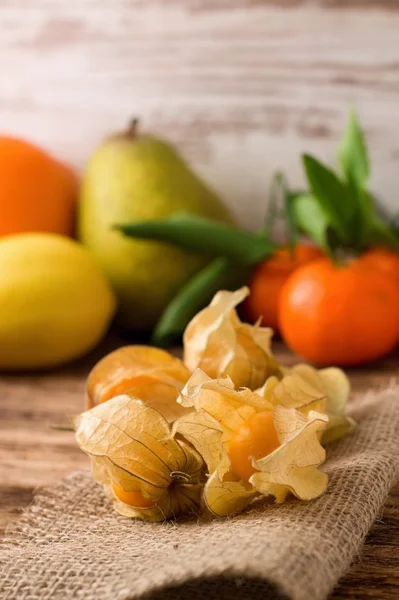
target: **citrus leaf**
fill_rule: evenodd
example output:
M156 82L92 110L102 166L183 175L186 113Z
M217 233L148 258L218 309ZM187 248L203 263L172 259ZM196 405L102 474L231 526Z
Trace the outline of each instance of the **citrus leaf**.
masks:
M398 211L390 220L390 225L394 233L399 236L399 213Z
M343 242L347 241L349 234L349 225L355 211L353 199L344 185L334 172L310 155L303 155L303 161L306 174L311 191L314 197L320 205L326 218L335 231Z
M275 224L278 218L279 214L279 201L281 194L281 192L285 192L285 179L283 173L277 172L273 174L270 186L269 196L266 219L264 227L262 230L266 235L271 235Z
M264 234L268 237L272 236L273 227L280 216L283 216L285 222L288 241L288 245L292 248L296 245L299 239L299 231L292 212L292 197L300 192L292 192L289 188L285 175L280 172L274 173L270 187L267 217L265 225L258 233ZM283 207L283 212L279 214L279 201L282 201Z
M370 175L370 164L368 154L366 141L357 116L356 111L352 106L350 111L348 123L339 147L338 156L342 170L345 176L355 209L352 221L351 231L352 233L352 244L354 248L360 250L364 249L374 214L374 200L370 193L367 192L367 187Z
M128 237L158 241L175 245L184 250L213 257L225 257L234 262L245 265L256 264L271 254L276 245L263 237L231 227L225 224L193 214L181 212L164 219L142 221L129 224L118 224L113 227Z
M386 207L379 197L378 197L374 194L370 192L369 193L370 197L373 203L377 217L386 223L391 223L392 217L390 212Z
M369 230L367 240L370 246L376 246L381 245L389 248L395 251L399 252L399 234L388 224L384 223L384 221L378 217L374 217Z
M293 196L290 201L292 217L297 227L306 234L311 239L324 249L329 254L331 254L330 239L329 233L332 227L331 222L320 204L313 195L304 193Z
M348 182L352 189L356 191L357 196L360 196L361 192L366 189L370 174L370 166L366 143L364 135L359 123L355 109L353 107L350 111L348 123L347 127L340 144L338 154L342 169Z
M352 199L356 205L356 210L352 220L352 225L351 229L352 233L352 244L355 249L362 250L367 245L367 241L372 224L375 212L374 200L371 194L365 190L359 190L357 195ZM354 194L353 189L350 193Z
M287 227L288 243L291 249L294 249L299 240L300 236L300 229L298 225L296 220L296 216L294 210L294 204L295 198L303 192L293 192L287 191L284 199L285 213L287 223Z

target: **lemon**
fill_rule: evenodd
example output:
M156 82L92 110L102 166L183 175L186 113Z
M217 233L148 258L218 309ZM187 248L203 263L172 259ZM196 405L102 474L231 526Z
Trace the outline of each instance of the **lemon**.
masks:
M5 237L0 242L0 368L8 370L42 368L60 364L83 355L97 344L106 332L116 308L116 301L108 283L101 270L79 243L60 235L45 233L28 233Z

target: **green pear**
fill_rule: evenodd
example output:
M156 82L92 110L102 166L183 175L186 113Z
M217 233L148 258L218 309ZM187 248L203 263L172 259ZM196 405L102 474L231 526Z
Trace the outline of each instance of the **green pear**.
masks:
M78 227L79 239L103 268L111 283L119 300L118 321L128 329L135 331L146 331L153 327L168 304L182 285L204 265L204 258L184 252L172 246L156 242L130 239L113 229L113 225L166 217L178 212L185 211L231 224L233 220L229 212L220 200L199 178L190 168L174 147L162 140L150 135L139 135L135 120L128 131L110 137L97 148L89 161L83 179L79 206Z

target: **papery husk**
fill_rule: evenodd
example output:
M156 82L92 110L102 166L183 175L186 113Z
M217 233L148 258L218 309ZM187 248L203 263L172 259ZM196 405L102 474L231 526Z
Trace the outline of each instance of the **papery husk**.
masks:
M194 448L184 441L173 438L166 420L161 414L138 399L125 395L120 395L99 405L75 418L74 423L78 445L91 457L93 478L105 485L108 496L113 503L116 510L123 515L151 521L159 521L175 517L182 512L192 512L197 510L200 504L203 483L204 465L201 457ZM151 507L145 508L131 506L120 501L113 492L112 487L113 483L127 492L140 492L145 499L155 504Z
M243 481L232 472L230 460L225 449L222 448L220 460L216 468L208 480L204 489L204 502L209 511L216 516L220 517L233 516L243 511L259 494L252 484Z
M269 328L262 328L257 324L252 326L241 322L234 308L245 299L249 293L248 288L244 287L234 292L219 291L215 296L209 306L196 315L188 325L184 334L184 363L192 372L198 367L211 377L215 379L228 375L234 383L236 388L245 387L253 390L261 386L267 377L280 374L280 367L271 352L271 339L274 332Z
M280 405L290 408L294 408L305 415L313 410L327 414L329 421L322 438L322 443L326 444L339 439L351 431L355 425L354 420L345 415L345 407L350 394L350 384L348 378L341 369L334 367L318 370L307 364L300 364L290 368L283 369L284 375L281 379L270 377L261 388L255 391L275 406Z
M221 442L223 433L223 430L216 420L203 410L197 411L190 411L187 415L183 416L173 424L172 435L182 434L186 440L192 444L201 455L207 467L207 473L214 473L220 461Z
M340 369L335 367L331 367L318 370L311 366L306 364L299 364L290 369L291 376L296 378L300 377L306 384L306 389L312 389L317 393L325 398L324 405L315 403L309 404L306 407L298 409L302 412L309 412L309 410L317 410L328 415L329 422L322 438L323 444L330 443L339 439L349 433L355 427L355 421L345 414L346 404L349 398L351 389L349 380L345 373ZM302 388L305 388L302 382Z
M312 411L305 417L297 411L279 406L274 409L274 421L280 445L275 451L260 459L252 461L257 471L248 482L239 479L231 470L231 463L225 449L222 449L220 463L205 485L204 492L205 504L212 513L220 517L235 515L243 510L260 496L274 497L277 503L283 503L290 493L302 500L312 500L323 494L327 488L328 476L317 468L325 461L325 451L319 441L320 433L325 427L328 421L327 416Z
M232 380L228 376L214 380L200 369L197 369L184 387L177 401L186 407L194 407L197 412L204 411L217 422L225 434L225 439L227 434L237 431L247 419L257 412L274 409L267 399L248 389L236 391Z
M328 422L328 417L313 410L304 415L293 408L273 404L266 398L249 390L235 391L232 381L228 377L214 381L199 369L190 378L178 401L194 408L196 412L176 421L173 431L185 437L203 456L210 476L204 488L204 501L209 510L218 516L237 514L252 502L259 495L274 496L278 503L283 502L289 493L306 500L318 497L326 490L328 477L317 469L325 459L325 451L319 440ZM249 483L242 480L233 473L228 455L228 444L233 434L239 430L246 420L255 414L263 411L273 411L273 419L280 445L275 451L252 463L259 472L250 477ZM307 407L326 401L318 392L315 399L307 393ZM310 393L313 389L305 384L303 389Z
M322 412L326 409L327 403L326 395L321 390L317 389L297 373L289 372L280 380L274 376L267 379L264 385L255 392L263 397L274 407L280 405L287 408L294 408L305 415L311 410L315 410Z
M312 500L323 494L327 488L328 476L317 468L325 461L325 450L320 443L320 435L326 428L328 421L328 416L311 410L308 415L303 415L294 409L277 406L274 411L274 424L280 444L276 450L263 458L252 461L254 466L258 471L249 479L257 491L263 494L275 496L277 503L283 503L289 492L302 500Z
M94 367L89 375L86 386L86 404L89 409L118 395L126 393L142 400L160 412L170 423L187 412L180 406L176 402L179 393L190 376L190 372L181 360L160 349L144 346L127 346L118 349L106 356Z

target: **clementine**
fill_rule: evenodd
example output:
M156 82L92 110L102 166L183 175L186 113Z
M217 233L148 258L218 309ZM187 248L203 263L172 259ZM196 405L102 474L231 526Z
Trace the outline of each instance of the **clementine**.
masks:
M386 248L378 247L379 248L374 248L367 251L361 256L361 260L365 263L377 269L396 280L399 285L399 254Z
M292 350L307 360L317 364L358 365L382 357L394 348L398 339L399 329L399 287L393 279L369 264L361 258L348 261L342 264L335 264L327 257L298 268L289 278L283 288L280 299L279 314L281 329L284 339Z
M76 202L78 182L76 177L69 167L59 162L41 149L30 143L20 139L0 136L0 235L4 235L22 232L50 232L68 235L72 235L74 231Z
M250 280L249 286L251 292L245 304L246 315L251 322L255 322L262 316L262 325L272 327L276 332L279 328L278 315L278 310L280 294L284 284L290 275L300 266L324 256L323 251L316 247L308 244L298 244L294 249L286 248L282 248L276 251L272 257L259 264L255 269Z

